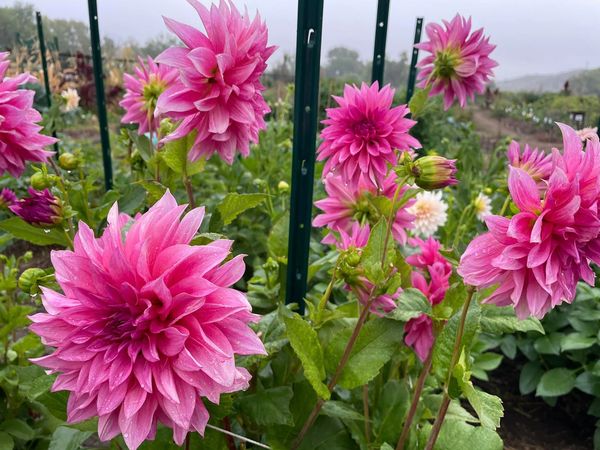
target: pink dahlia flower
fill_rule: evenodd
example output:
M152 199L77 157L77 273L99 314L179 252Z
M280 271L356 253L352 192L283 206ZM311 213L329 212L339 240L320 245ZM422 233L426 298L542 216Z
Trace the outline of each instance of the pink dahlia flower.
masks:
M252 22L246 12L243 16L231 2L221 1L220 6L212 5L210 11L197 0L188 0L198 13L204 25L205 33L184 24L165 18L166 26L180 38L184 46L168 48L156 60L179 70L178 82L164 92L158 100L157 112L182 121L176 130L163 141L180 139L195 130L197 134L189 155L191 160L196 160L202 156L209 157L216 153L225 161L231 165L238 150L244 157L250 153L250 142L258 143L258 131L265 128L264 115L270 111L262 95L264 87L259 81L267 66L266 62L277 47L267 45L268 31L258 14Z
M600 192L600 142L588 141L585 152L579 137L571 127L560 124L563 134L564 150L562 154L555 149L553 155L553 168L545 190L540 189L532 176L521 168L510 167L509 190L519 212L511 218L488 216L486 220L489 231L473 240L463 255L458 271L466 283L482 288L498 285L497 289L485 301L502 306L513 305L519 318L524 318L530 315L541 318L552 308L563 302L572 302L576 292L576 283L581 280L593 285L594 273L590 267L590 262L600 263L600 220L598 216L597 203Z
M416 122L405 117L410 112L406 105L392 107L394 91L388 84L380 90L377 81L370 86L364 83L360 87L345 85L343 97L333 96L339 107L327 109L327 118L322 123L326 125L321 134L323 141L317 151L319 160L326 160L323 172L325 177L330 171L337 171L345 182L355 187L360 184L371 184L376 187L381 186L388 172L388 164L394 166L398 164L398 151L408 151L412 148L420 148L420 143L407 133Z
M62 221L62 205L60 200L56 197L47 189L39 191L29 186L28 190L29 196L13 202L9 207L11 211L25 221L33 225L42 226L50 226L58 224ZM5 194L3 190L2 194L3 198ZM8 193L9 198L12 197Z
M443 25L437 24L428 24L425 28L428 40L415 46L431 54L421 60L417 66L421 69L418 75L418 87L422 88L431 87L430 96L442 93L444 97L444 107L448 110L456 98L461 107L465 107L467 98L474 100L474 93L484 93L486 84L493 75L492 69L497 66L497 62L489 57L495 46L489 43L489 37L484 37L483 27L471 33L471 19L466 19L458 14L449 22L444 20Z
M509 146L507 152L507 156L510 166L522 169L530 175L537 182L543 181L548 179L553 169L552 156L544 154L544 152L525 144L522 152L521 152L519 143L515 141L512 141Z
M40 134L42 127L36 124L42 120L42 116L33 108L34 91L18 88L23 84L38 81L27 73L21 74L12 78L4 78L10 64L7 52L0 52L0 175L8 172L14 177L18 177L24 172L26 162L45 162L54 153L43 148L58 141L51 137Z
M75 238L73 251L53 251L52 258L57 280L64 294L44 288L42 298L46 312L32 316L31 330L41 336L45 345L56 347L54 353L33 361L59 374L53 386L54 391L71 390L68 406L68 422L79 422L99 415L98 432L101 440L106 441L122 433L129 449L136 449L145 439L153 439L159 422L173 429L174 441L181 446L190 430L203 434L209 416L201 397L218 404L220 394L246 389L251 376L246 369L235 366L235 355L265 354L264 346L247 324L258 320L243 294L231 287L242 277L245 267L242 254L226 261L230 254L232 241L219 240L207 245L191 246L190 242L199 228L204 215L204 208L195 209L182 218L186 205L179 206L169 192L143 215L132 218L119 212L116 203L109 213L107 229L100 238L95 238L93 231L83 222Z
M452 266L440 252L441 244L431 237L426 240L415 238L410 240L409 244L420 249L420 251L406 258L406 262L416 268L411 274L411 282L414 288L420 290L433 306L442 302L449 287L449 280L452 273ZM406 335L405 340L406 345L412 347L421 361L425 361L429 354L433 343L433 323L427 315L424 314L416 318L409 320L405 326Z
M7 188L3 188L0 192L0 208L8 208L13 205L17 203L18 199L13 191Z
M339 175L331 173L323 180L328 197L315 202L315 206L324 212L316 216L313 222L313 227L327 227L330 231L321 242L328 244L336 244L335 232L339 233L343 231L349 234L354 223L374 225L381 217L373 202L379 194L385 196L392 200L397 187L395 174L391 172L383 181L381 191L369 183L361 183L357 186L345 183ZM412 228L414 216L406 211L414 202L412 198L398 209L392 228L393 237L400 243L405 244L407 239L406 229ZM408 186L404 186L400 191L399 198L408 190Z
M178 76L177 70L164 65L159 65L149 56L146 63L139 57L139 65L134 68L134 75L128 74L124 74L124 87L126 91L124 97L119 104L126 112L122 118L120 123L134 123L138 125L138 134L142 135L147 133L156 132L159 126L161 117L155 114L156 105L159 97L166 89L174 83Z

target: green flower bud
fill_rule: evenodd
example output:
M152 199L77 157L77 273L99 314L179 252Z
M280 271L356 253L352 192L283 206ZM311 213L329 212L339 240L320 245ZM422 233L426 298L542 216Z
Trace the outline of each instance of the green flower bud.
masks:
M59 157L59 166L63 169L68 170L72 170L76 169L79 165L80 161L78 157L71 153L62 153Z
M46 276L45 270L38 268L29 268L24 271L21 275L18 280L18 285L21 290L30 294L35 294L38 290L38 280Z
M290 187L288 183L284 181L280 181L278 184L278 189L281 193L285 193L289 191Z
M53 181L53 177L52 177L46 173L40 172L35 172L30 179L30 183L33 188L37 190L43 190L50 187L54 184Z
M456 170L455 160L450 160L440 156L426 156L416 160L412 163L411 172L415 182L418 186L426 190L441 189L448 186L457 184L458 182L455 176L457 169Z

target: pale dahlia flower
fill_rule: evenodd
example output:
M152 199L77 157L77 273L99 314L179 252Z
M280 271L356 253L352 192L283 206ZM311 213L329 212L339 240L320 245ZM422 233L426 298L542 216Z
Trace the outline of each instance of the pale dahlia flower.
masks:
M34 94L33 90L18 89L22 85L29 82L38 82L35 78L26 73L10 78L4 78L10 64L7 53L0 52L0 175L8 172L14 177L18 177L24 172L26 162L45 162L54 153L43 148L58 141L54 138L40 134L42 127L36 124L42 120L42 116L33 108Z
M151 57L147 57L146 63L139 57L139 64L134 69L134 74L124 74L124 81L125 95L119 104L126 112L120 123L133 123L138 125L138 134L142 135L158 131L161 115L155 115L156 104L160 95L170 86L174 83L178 76L178 72L174 69L164 65L156 63Z
M330 231L321 242L328 244L336 244L335 232L339 233L343 232L350 233L354 223L374 226L382 217L373 202L379 196L383 195L392 200L397 187L395 174L391 172L382 182L382 190L375 189L370 183L361 183L357 186L345 183L340 176L330 173L323 181L328 197L315 202L315 206L324 212L314 217L313 226L318 227L327 227ZM407 210L414 202L413 198L399 208L396 214L392 228L393 237L400 243L405 244L407 238L406 229L412 228L413 217ZM399 194L398 199L408 190L408 186L403 186Z
M435 234L439 227L443 226L446 222L448 205L442 198L442 191L425 191L417 194L415 201L406 211L414 216L414 230L416 234L425 237L429 237Z
M195 431L203 434L209 415L201 397L218 404L221 394L246 389L251 376L247 370L236 366L235 355L266 354L263 345L247 323L258 321L244 295L231 287L244 275L243 254L229 259L232 241L219 240L207 245L191 246L190 242L199 228L204 215L204 208L194 209L182 218L186 205L179 206L169 191L146 213L133 218L119 212L116 203L109 212L107 228L99 239L85 223L80 223L72 251L54 251L51 256L62 294L43 287L42 299L46 312L32 316L31 330L41 336L43 344L57 348L53 353L33 361L58 375L52 390L69 390L68 421L74 423L98 416L98 433L101 440L107 441L121 433L129 449L135 450L145 439L153 439L159 422L173 429L174 442L182 446L188 432Z
M475 238L469 245L462 257L458 271L466 283L481 288L497 285L496 290L484 301L502 306L514 305L518 318L525 318L530 315L541 318L552 308L564 302L572 302L575 295L577 282L582 280L593 286L595 277L589 262L600 263L600 219L598 215L597 203L600 193L600 143L596 140L589 140L584 152L580 138L572 128L559 124L563 134L564 150L562 154L555 148L553 155L553 167L545 189L540 189L532 175L521 168L510 167L509 184L510 194L519 212L510 219L492 215L485 218L489 232Z
M486 217L492 213L491 205L491 201L490 197L481 192L480 192L473 202L473 205L476 216L480 221L484 221Z
M258 14L252 21L246 12L242 15L232 2L222 1L219 6L212 5L210 11L197 0L188 0L198 13L205 28L205 33L187 25L165 18L166 26L180 38L184 46L168 48L156 60L179 70L178 81L160 96L156 112L181 121L177 129L163 140L167 142L181 138L196 130L197 134L189 155L191 160L196 160L202 156L209 157L215 154L231 165L238 150L244 157L249 154L251 142L257 143L259 130L265 129L264 115L271 111L262 96L264 88L259 79L267 67L266 61L277 47L267 45L268 31Z
M442 302L450 285L449 281L452 273L452 266L440 252L441 244L430 236L426 241L416 238L410 240L409 244L420 249L420 252L407 257L406 262L415 268L411 274L411 282L414 288L420 290L433 306ZM433 342L433 323L427 315L423 314L419 317L409 320L405 325L406 336L405 341L406 345L412 347L421 361L425 361L429 355Z
M519 143L515 141L512 141L509 146L507 152L508 161L510 166L522 169L526 172L537 182L541 182L549 177L552 171L553 166L552 161L552 155L547 155L542 151L536 148L532 148L527 144L524 145L523 152L521 152Z
M598 139L598 127L589 127L576 131L577 134L581 139L584 142L589 139Z
M61 109L64 112L70 112L76 110L79 106L80 101L80 97L76 89L72 88L67 89L62 91L60 95L64 103Z
M485 37L483 27L471 33L471 19L466 19L457 14L450 22L444 20L443 25L437 24L428 24L425 29L428 41L416 45L417 48L430 53L417 64L420 69L418 76L418 87L423 88L431 86L430 96L443 94L445 110L449 108L456 98L461 107L465 107L468 97L473 101L475 93L483 93L486 84L493 75L492 69L497 66L497 62L489 57L495 46L489 43L489 37Z
M323 141L317 151L319 161L326 160L323 171L324 178L330 172L339 173L345 182L354 186L369 183L376 187L380 187L388 172L388 165L396 166L398 162L398 151L408 151L412 148L420 148L420 143L407 133L416 122L405 117L410 112L406 105L392 107L394 91L388 84L380 90L377 81L370 86L364 83L360 87L345 85L343 97L333 97L339 106L327 109L327 118L322 123L326 125L321 134Z

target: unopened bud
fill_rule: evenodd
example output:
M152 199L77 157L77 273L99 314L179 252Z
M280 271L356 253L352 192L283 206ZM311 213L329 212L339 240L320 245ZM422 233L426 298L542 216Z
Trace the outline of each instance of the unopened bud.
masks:
M73 170L77 168L80 162L78 157L71 153L62 153L59 157L59 165L62 169L69 170Z
M290 188L289 184L288 183L284 181L280 181L277 186L279 191L282 193L288 192Z
M455 161L447 159L441 156L426 156L413 161L411 169L411 173L414 178L415 184L426 190L430 190L441 189L448 186L457 184L458 182L455 176L457 171Z
M18 280L18 285L21 290L28 293L33 294L37 292L38 288L38 280L46 275L45 270L38 268L29 268L24 271L21 275Z

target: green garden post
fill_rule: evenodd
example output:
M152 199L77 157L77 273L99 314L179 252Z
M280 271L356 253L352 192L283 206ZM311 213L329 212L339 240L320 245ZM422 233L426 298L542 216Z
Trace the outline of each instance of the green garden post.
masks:
M50 109L52 105L51 91L50 87L48 70L46 52L46 48L43 29L42 16L38 10L36 13L36 18L40 52L42 65L44 82L47 106ZM57 142L54 145L54 149L57 155L59 150ZM53 128L52 132L52 136L56 138L56 132Z
M374 50L372 66L372 82L378 81L380 87L382 86L383 82L386 43L387 37L388 21L390 5L390 0L379 0L378 2Z
M407 87L406 100L407 105L413 96L415 87L417 70L416 66L418 61L419 50L414 46L420 43L423 22L423 18L417 18L415 30L414 41L413 47Z
M311 229L312 205L318 109L321 41L323 9L323 0L299 0L298 9L295 84L292 172L287 278L286 287L286 303L298 303L300 313L304 313L304 299L307 289L308 260Z
M104 170L104 178L106 190L110 190L113 184L112 175L112 165L108 123L106 107L106 103L102 65L101 47L98 21L97 4L96 0L88 0L92 56L96 91L97 109L99 124L102 149L102 155Z

